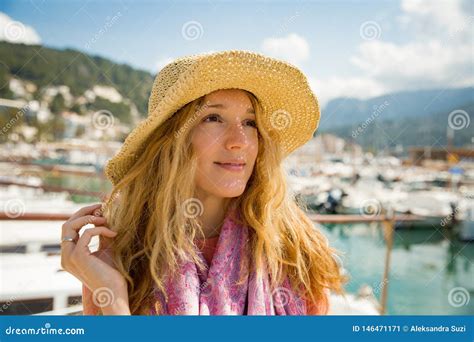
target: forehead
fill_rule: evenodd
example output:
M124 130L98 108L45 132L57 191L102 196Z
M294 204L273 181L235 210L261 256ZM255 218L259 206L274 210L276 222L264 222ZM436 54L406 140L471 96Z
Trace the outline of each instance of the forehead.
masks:
M246 91L238 89L224 89L218 90L213 92L206 95L204 99L204 103L211 106L216 104L220 104L224 106L244 106L248 108L253 108L252 103Z

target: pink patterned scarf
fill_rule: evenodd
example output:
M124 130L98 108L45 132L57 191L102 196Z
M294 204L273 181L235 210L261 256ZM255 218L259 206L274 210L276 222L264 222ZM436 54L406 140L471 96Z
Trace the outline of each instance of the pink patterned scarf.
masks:
M292 290L287 278L280 287L271 292L269 284L269 277L267 272L262 272L265 276L257 277L256 272L250 272L251 255L248 241L249 235L249 227L238 224L232 217L236 212L240 219L240 213L234 210L231 215L227 215L222 227L215 253L210 266L200 273L197 266L193 261L183 262L180 267L180 271L167 279L165 285L168 296L167 303L161 292L155 289L155 305L151 309L151 315L293 315L306 315L307 310L305 301ZM239 285L235 284L239 280L240 268L244 274L245 283ZM200 251L198 252L206 266L207 262Z

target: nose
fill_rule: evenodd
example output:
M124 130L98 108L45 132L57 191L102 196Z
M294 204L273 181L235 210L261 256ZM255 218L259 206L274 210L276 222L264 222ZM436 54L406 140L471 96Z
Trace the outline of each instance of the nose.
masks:
M241 149L246 147L249 143L249 139L246 132L243 127L241 123L232 123L226 131L225 145L227 149Z

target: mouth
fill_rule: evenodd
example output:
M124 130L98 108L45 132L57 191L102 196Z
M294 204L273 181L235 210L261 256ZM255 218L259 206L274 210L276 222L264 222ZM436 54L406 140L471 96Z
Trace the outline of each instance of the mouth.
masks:
M214 162L216 165L224 169L231 171L240 171L244 170L246 163L226 163Z

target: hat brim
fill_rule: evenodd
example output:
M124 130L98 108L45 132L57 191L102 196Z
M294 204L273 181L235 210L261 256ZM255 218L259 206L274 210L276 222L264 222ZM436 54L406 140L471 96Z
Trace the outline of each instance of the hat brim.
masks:
M107 164L105 168L106 175L114 185L128 172L135 162L145 142L154 131L166 120L186 104L211 92L222 89L244 89L255 95L263 109L263 116L257 120L281 145L286 156L311 139L319 124L320 112L317 99L312 91L304 74L297 68L287 63L252 52L240 51L226 51L211 54L190 56L187 62L187 69L179 74L177 79L151 108L148 117L136 126L126 139L121 149ZM185 59L180 59L173 63L178 63Z

